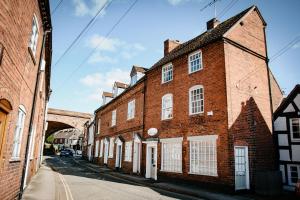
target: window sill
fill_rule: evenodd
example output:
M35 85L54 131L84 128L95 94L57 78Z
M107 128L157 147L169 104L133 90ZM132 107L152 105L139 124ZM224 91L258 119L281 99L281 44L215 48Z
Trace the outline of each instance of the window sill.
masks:
M191 72L189 70L188 74L190 74L188 75L193 74L202 70L203 70L203 67L195 71Z
M20 158L11 158L9 161L10 163L17 162L21 162Z
M124 162L128 162L131 163L133 161L125 160L124 161Z
M199 112L201 113L189 113L190 118L191 117L198 116L204 116L204 112Z
M34 65L36 65L36 59L34 54L31 48L29 47L28 46L28 50L31 57L33 61Z
M168 173L172 173L181 174L184 172L180 171L172 171L160 170L160 172Z
M216 174L213 175L203 174L191 172L188 172L189 175L196 175L205 176L218 177L218 175Z
M167 122L172 120L173 118L174 117L171 118L161 119L162 122Z
M134 120L134 116L133 118L127 119L127 121L133 121Z

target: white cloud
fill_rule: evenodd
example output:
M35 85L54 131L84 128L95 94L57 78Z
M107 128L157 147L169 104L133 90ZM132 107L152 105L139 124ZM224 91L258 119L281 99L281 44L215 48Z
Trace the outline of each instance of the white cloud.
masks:
M89 60L89 63L95 63L102 62L111 63L115 63L118 61L117 58L123 58L128 60L136 56L142 51L146 49L142 44L138 43L129 43L121 40L117 38L108 38L95 34L87 41L87 46L91 48L97 48L95 53L93 54ZM103 53L105 52L114 53L114 56L109 57L108 55L104 56Z
M97 63L101 62L104 63L112 63L110 64L117 63L118 61L118 60L108 56L102 55L101 52L94 52L96 53L92 54L88 61L88 63L94 64Z
M108 71L104 73L96 73L87 75L81 79L80 80L81 83L85 86L90 87L93 91L89 96L88 94L87 98L92 101L96 101L100 102L102 93L104 91L112 92L112 87L114 82L117 81L125 83L129 83L130 80L129 71L125 71L118 68L119 69L114 69L110 71Z
M168 0L169 3L174 6L178 5L186 1L187 0Z
M123 42L118 39L114 38L112 39L97 35L97 33L90 38L88 42L88 46L93 47L91 48L96 48L97 46L97 50L112 51L114 51L119 47L123 45Z
M75 9L75 15L78 16L82 16L89 15L94 16L99 9L103 7L108 0L88 0L90 1L82 0L73 0L73 2ZM105 14L105 7L101 12L100 14L101 16Z
M167 0L169 4L170 4L174 6L176 6L187 2L192 1L192 0ZM198 2L202 2L202 0L193 0L194 1Z

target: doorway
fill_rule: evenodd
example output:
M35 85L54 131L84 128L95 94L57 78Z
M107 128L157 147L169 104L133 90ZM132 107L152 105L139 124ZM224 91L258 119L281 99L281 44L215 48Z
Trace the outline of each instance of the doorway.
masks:
M150 178L156 180L157 180L157 143L156 141L154 142L149 142L147 143L146 162L146 178Z
M234 147L235 163L235 189L237 190L241 190L250 189L249 178L249 170L248 151L248 147L246 146L236 146Z
M104 164L107 164L108 160L109 147L109 143L107 139L105 139L104 142Z

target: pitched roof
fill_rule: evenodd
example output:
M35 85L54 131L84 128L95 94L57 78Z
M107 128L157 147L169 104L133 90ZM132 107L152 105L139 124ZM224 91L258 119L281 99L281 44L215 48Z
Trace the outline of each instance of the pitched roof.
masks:
M116 81L115 84L118 88L122 88L125 89L129 86L127 84L119 82Z
M106 97L110 97L113 98L113 93L107 92L103 92L102 95Z
M148 69L140 66L134 65L133 66L133 67L136 71L137 72L145 73Z
M274 113L274 119L276 119L285 109L290 103L297 95L298 94L300 94L300 84L297 84L289 94L286 98L284 98L279 106Z
M78 139L78 136L82 133L79 130L75 129L66 129L59 131L56 133L55 132L54 138L58 138L73 139Z
M166 64L175 58L193 51L196 50L201 47L215 41L219 39L236 23L249 11L254 8L256 6L252 6L234 16L221 23L213 29L209 30L190 40L177 46L176 48L166 55L151 67L150 70L151 70L159 66Z

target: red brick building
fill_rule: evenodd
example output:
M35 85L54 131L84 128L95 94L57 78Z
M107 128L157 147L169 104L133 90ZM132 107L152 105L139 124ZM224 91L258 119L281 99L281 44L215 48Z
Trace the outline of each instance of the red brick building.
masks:
M255 180L258 173L276 169L274 148L272 132L272 114L282 100L282 94L278 85L268 67L268 60L265 29L266 24L257 7L253 6L221 23L214 18L207 23L207 31L183 44L176 40L165 40L164 45L164 57L151 67L140 81L133 86L127 88L124 92L96 111L96 120L99 124L96 147L96 152L100 146L100 164L106 163L111 168L121 168L126 172L136 172L131 167L135 164L125 161L129 157L134 157L135 153L124 143L132 141L142 142L142 149L138 152L140 165L140 172L147 178L157 179L164 178L173 178L201 183L222 185L234 190L251 189L255 186ZM129 109L129 102L135 98L136 118L132 121L126 119Z
M20 194L37 170L41 160L41 154L43 147L45 124L46 105L49 99L50 87L51 48L52 44L51 37L51 20L48 0L26 0L22 1L14 0L5 0L0 2L0 13L1 18L0 25L0 189L0 195L1 199L14 199Z
M144 67L133 66L130 76L131 76L131 84L128 85L117 82L114 85L112 95L113 93L113 99L95 111L95 122L96 126L94 156L94 160L111 168L116 168L128 173L132 172L136 173L140 173L141 169L141 149L142 145L141 140L141 136L143 133L143 128L144 120L143 122L144 110L144 97L145 83L144 74L146 70ZM103 93L107 94L109 93L105 92Z

